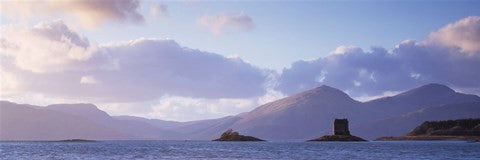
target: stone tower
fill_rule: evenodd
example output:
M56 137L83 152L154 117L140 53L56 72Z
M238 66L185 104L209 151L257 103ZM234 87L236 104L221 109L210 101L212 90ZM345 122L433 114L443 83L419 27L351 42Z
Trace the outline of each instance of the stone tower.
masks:
M348 120L346 119L336 119L334 120L333 133L335 135L350 135L349 129L348 126Z

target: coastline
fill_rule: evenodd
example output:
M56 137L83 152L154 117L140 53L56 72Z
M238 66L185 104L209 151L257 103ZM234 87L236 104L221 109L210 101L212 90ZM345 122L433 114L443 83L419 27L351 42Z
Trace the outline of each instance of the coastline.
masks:
M400 136L396 137L380 137L374 140L377 141L430 141L449 140L468 141L474 141L478 142L480 140L480 136Z

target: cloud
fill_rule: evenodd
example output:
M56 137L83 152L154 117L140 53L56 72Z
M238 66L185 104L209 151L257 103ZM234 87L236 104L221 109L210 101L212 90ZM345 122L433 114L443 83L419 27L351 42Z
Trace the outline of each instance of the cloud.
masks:
M69 67L73 63L83 61L91 57L92 53L96 50L96 47L90 44L87 38L82 37L67 27L62 21L58 20L51 23L40 23L31 28L21 28L14 26L2 26L1 29L2 39L1 37L0 54L6 58L11 58L18 67L22 69L38 73L50 71L60 71Z
M338 55L349 53L358 52L362 52L364 51L360 48L355 46L341 46L337 47L334 51L330 52L330 56L331 55L339 54Z
M233 113L239 113L249 111L257 106L254 100L248 99L198 99L185 97L169 96L164 96L159 99L158 103L152 106L152 112L147 113L146 117L159 118L169 120L188 121L205 119L209 119L227 116L231 115Z
M32 28L14 32L19 29L4 32L12 35L6 36L2 41L2 48L1 52L2 60L2 74L9 75L15 75L15 83L11 83L7 86L21 86L23 91L40 93L50 96L72 97L101 102L105 101L116 102L142 101L154 99L166 95L180 96L198 98L247 98L260 96L265 93L264 84L268 75L271 71L257 68L239 58L227 58L220 55L183 47L172 40L153 39L141 38L135 40L111 43L97 46L95 50L89 49L92 47L86 38L81 37L67 27L60 21L49 23L41 23ZM12 76L6 76L6 81L11 82ZM17 33L23 36L13 36ZM6 85L2 90L7 89Z
M2 90L2 92L12 91L13 90L17 90L19 86L18 80L17 79L15 75L15 74L4 72L2 72L0 71L0 87ZM0 70L5 70L4 69L6 68L0 67ZM6 94L8 93L1 93L1 95Z
M264 96L251 98L222 98L216 99L198 98L177 96L165 95L157 99L151 101L134 103L107 103L99 104L99 107L112 115L129 115L166 120L185 121L202 120L229 116L249 111L261 105L283 97L280 92L269 91Z
M343 90L353 97L365 98L409 89L428 83L440 83L448 85L454 88L480 88L480 70L475 68L480 68L480 57L478 54L477 46L480 35L478 34L479 28L478 18L472 17L468 17L442 28L438 31L432 33L425 42L418 42L411 40L406 40L389 50L375 46L371 51L364 51L358 47L350 46L341 46L327 56L308 61L301 60L293 63L291 67L284 69L278 80L277 89L288 95L318 86L324 84L339 88ZM442 46L435 43L428 43L434 40L442 41ZM457 42L449 41L454 38ZM462 54L465 52L471 52L468 54Z
M446 46L451 47L457 47L463 52L470 54L479 53L480 51L480 16L471 16L460 20L454 23L449 24L435 32L431 33L426 41L431 44L437 44Z
M445 41L437 35L452 32L462 35L462 29L453 29L449 26L472 28L479 25L469 17L446 26L433 33L424 41L405 40L391 49L376 47L366 50L353 46L340 46L326 56L311 60L301 60L284 69L280 74L270 70L258 68L237 57L226 57L216 54L184 47L172 40L144 38L98 45L93 44L60 21L41 23L30 28L20 28L16 26L2 26L0 44L0 97L4 99L27 103L41 102L45 104L63 102L93 102L114 115L125 114L154 118L177 120L191 120L224 116L246 111L265 103L324 84L338 88L361 100L367 100L375 97L389 95L428 83L442 83L463 91L480 93L480 69L480 53L469 44L477 39L467 36L454 37L459 41Z
M252 21L251 17L244 12L241 12L237 13L221 13L217 15L213 16L205 16L201 17L197 20L199 25L208 29L214 34L216 35L220 35L225 33L239 31L245 31L252 30L254 27L253 21Z
M384 97L393 96L394 96L403 92L405 91L386 91L381 94L372 96L365 95L363 96L355 97L355 99L362 102L366 102L372 100Z
M158 18L162 18L169 17L169 15L168 6L164 4L156 3L154 3L151 8L150 11L151 15Z
M182 47L172 40L149 39L139 39L131 41L124 42L103 46L105 53L109 56L107 61L116 60L113 64L118 65L117 69L110 71L103 70L93 74L101 81L105 83L111 83L104 89L111 90L123 89L119 86L129 85L136 82L135 88L123 88L131 93L126 97L135 97L139 95L146 96L156 96L166 94L190 97L217 98L241 98L258 96L264 94L263 84L266 78L268 71L259 69L239 59L226 58L220 55Z
M80 83L83 84L94 84L98 83L96 79L92 76L83 76L82 78L81 76Z
M65 1L51 0L41 0L34 3L27 1L5 1L1 3L2 15L13 19L22 18L29 18L42 16L50 17L50 16L54 17L64 15L76 18L83 26L91 28L96 27L107 22L125 22L142 23L145 19L137 10L141 3L137 0L69 0Z

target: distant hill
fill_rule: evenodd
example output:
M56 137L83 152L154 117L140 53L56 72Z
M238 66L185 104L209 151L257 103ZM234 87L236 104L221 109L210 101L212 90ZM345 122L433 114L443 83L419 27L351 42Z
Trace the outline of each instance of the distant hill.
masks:
M361 128L356 128L367 138L372 139L377 138L383 136L402 136L406 134L414 128L422 123L426 121L433 121L449 119L470 118L476 118L480 117L480 102L467 102L463 103L460 103L443 105L438 107L433 107L425 108L396 117L387 119L379 120L371 124L362 126Z
M34 107L30 105L17 104L4 101L0 101L0 140L51 140L74 139L80 138L85 139L125 139L130 138L130 136L119 132L88 119L78 116L55 111L53 111L38 107Z
M368 121L370 117L368 110L362 108L362 103L354 100L340 90L327 86L321 86L314 89L310 90L263 105L250 112L238 116L240 119L232 125L232 128L246 134L255 136L264 139L274 140L291 139L312 139L318 137L318 135L326 134L331 132L331 121L335 118L350 118L352 127L359 124L359 122Z
M432 83L434 84L428 84L399 94L394 96L381 98L369 101L365 103L366 106L374 110L378 110L382 112L382 114L388 118L399 116L407 113L416 111L423 108L451 104L467 102L480 102L480 97L473 95L465 94L456 92L452 89L444 85L438 84Z
M336 118L348 118L350 122L350 128L352 132L361 137L370 139L382 136L399 136L405 134L416 126L425 121L466 118L480 118L480 97L456 92L446 86L438 84L429 84L399 94L394 96L381 98L363 103L355 100L342 91L329 86L322 86L262 105L251 111L233 116L214 119L186 122L177 122L128 116L110 116L92 104L62 104L50 105L45 107L19 104L4 101L0 102L0 139L139 139L176 139L209 140L219 137L226 129L232 129L244 134L267 140L306 140L330 133L332 128L331 121Z
M106 112L99 110L94 104L62 104L50 105L45 107L17 104L5 101L0 101L0 140L52 140L75 139L93 139L97 140L112 139L174 139L177 134L179 139L182 136L171 131L157 128L147 123L133 120L118 120L111 117Z
M124 116L112 116L112 118L119 120L138 121L142 122L147 123L153 126L164 129L168 129L176 127L185 123L173 121L168 121L156 119L150 119L139 117L132 116L128 116L122 115Z
M425 120L435 120L447 118L471 118L480 117L480 96L458 93L443 85L435 84L430 84L404 92L395 96L375 100L363 103L354 100L340 90L327 86L322 86L293 95L261 106L249 112L243 113L233 117L227 117L219 119L208 120L202 123L193 123L175 131L188 130L189 139L210 139L218 136L225 130L231 128L242 133L269 140L299 139L303 140L314 138L319 135L331 133L331 121L335 118L347 118L351 120L351 130L359 136L371 139L386 135L403 135Z
M423 123L417 127L407 134L407 136L463 136L480 136L480 118L475 119L459 119L455 120L433 121L427 121Z
M354 100L340 90L327 86L322 86L293 95L261 106L249 112L235 116L236 119L230 118L228 123L223 124L223 128L219 129L219 125L208 134L216 133L218 135L224 130L230 128L249 135L269 140L300 139L304 140L314 138L319 135L331 133L331 121L335 118L346 118L350 119L352 132L357 133L357 135L370 139L385 135L403 135L420 123L426 120L435 120L445 118L471 118L480 117L480 97L456 92L448 87L438 84L429 84L399 94L391 97L382 98L363 103ZM221 125L224 121L219 121Z
M453 120L431 121L426 121L421 124L404 136L400 136L380 137L376 140L465 140L476 141L480 140L480 118L474 119L459 119Z

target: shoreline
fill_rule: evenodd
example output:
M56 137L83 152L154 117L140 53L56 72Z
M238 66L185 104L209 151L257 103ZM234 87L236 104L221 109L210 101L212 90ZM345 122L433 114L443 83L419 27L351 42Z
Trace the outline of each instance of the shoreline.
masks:
M478 142L480 140L480 136L401 136L395 137L392 136L388 137L380 137L374 140L377 141L437 141L448 140L467 141L474 141Z

